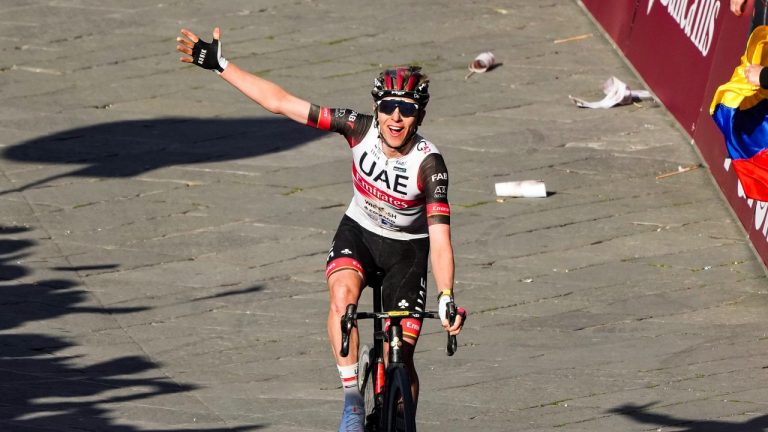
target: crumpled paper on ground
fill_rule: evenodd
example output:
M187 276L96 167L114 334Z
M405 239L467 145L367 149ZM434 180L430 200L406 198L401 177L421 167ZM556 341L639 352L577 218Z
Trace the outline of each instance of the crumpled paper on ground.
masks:
M601 101L590 102L569 95L569 97L578 107L587 108L609 108L620 105L627 105L637 100L653 98L649 91L643 90L631 90L624 82L613 76L604 82L603 87L603 91L606 96Z

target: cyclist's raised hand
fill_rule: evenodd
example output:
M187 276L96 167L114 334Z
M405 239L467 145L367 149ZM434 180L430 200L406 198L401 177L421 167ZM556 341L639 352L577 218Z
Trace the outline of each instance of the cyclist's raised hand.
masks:
M187 63L192 63L205 69L214 70L218 73L222 73L229 63L222 55L220 36L221 32L218 26L213 31L213 41L209 43L202 40L192 32L186 29L181 29L181 32L184 37L177 37L177 50L186 55L181 57L180 61Z

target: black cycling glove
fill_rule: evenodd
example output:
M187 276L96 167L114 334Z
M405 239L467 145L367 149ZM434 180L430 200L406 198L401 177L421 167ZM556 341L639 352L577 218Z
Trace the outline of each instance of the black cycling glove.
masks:
M207 70L215 70L218 74L222 73L229 63L222 55L221 44L220 40L215 39L210 43L204 41L201 39L193 45L192 55L193 63Z

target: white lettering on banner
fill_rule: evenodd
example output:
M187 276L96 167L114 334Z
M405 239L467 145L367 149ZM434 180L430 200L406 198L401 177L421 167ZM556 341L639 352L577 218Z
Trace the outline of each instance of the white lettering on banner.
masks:
M761 225L762 227L762 233L765 237L768 233L768 224L763 224L766 220L766 214L768 210L768 203L758 201L755 210L755 221L754 225L756 230L760 230Z
M720 0L693 0L693 4L689 4L689 0L659 0L660 4L665 7L670 16L677 22L685 34L703 55L707 56L712 45L714 38L715 28L721 7ZM654 6L655 0L648 0L647 14L650 14Z
M737 196L740 198L745 199L750 209L754 209L754 229L757 231L761 231L764 238L768 239L768 203L752 199L747 197L740 181L737 181ZM724 166L725 171L729 171L731 166L732 166L730 158L725 158Z

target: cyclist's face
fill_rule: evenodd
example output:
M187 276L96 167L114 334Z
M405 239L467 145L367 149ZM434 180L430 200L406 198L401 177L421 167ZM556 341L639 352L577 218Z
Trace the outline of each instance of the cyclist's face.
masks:
M408 144L404 141L413 134L410 133L418 126L418 121L419 111L413 112L411 104L415 104L414 100L406 98L401 98L391 97L383 99L379 104L378 109L378 120L380 133L383 138L390 147L398 148L405 144ZM409 106L399 105L390 114L386 114L396 102L401 102Z

